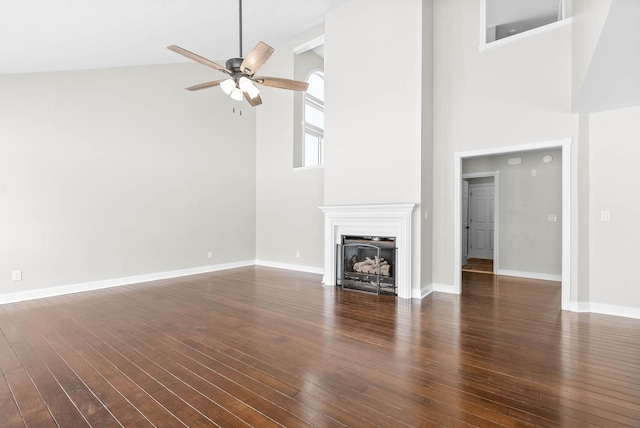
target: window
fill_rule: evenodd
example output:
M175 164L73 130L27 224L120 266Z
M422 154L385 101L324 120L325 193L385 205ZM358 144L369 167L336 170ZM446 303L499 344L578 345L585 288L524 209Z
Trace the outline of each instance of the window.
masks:
M303 120L304 136L304 146L303 153L304 159L303 166L313 166L322 165L323 160L324 120L324 76L322 72L317 71L312 73L308 78L309 88L304 94Z
M317 167L323 165L324 114L324 36L320 36L302 44L294 49L294 79L309 82L309 89L304 92L295 91L294 96L293 135L293 168L300 168Z
M514 36L519 34L560 21L564 19L564 0L483 0L482 20L484 21L482 26L483 32L481 36L481 49L487 44Z

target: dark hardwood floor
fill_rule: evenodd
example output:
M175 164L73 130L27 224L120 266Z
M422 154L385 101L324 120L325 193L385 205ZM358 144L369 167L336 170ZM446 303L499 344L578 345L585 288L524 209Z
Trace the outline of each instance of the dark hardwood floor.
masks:
M320 276L259 267L250 267L0 306L0 427L70 427L285 426L412 427L431 426L525 426L600 427L640 426L640 320L560 311L560 284L465 272L463 296L435 293L418 302L320 286Z
M491 259L468 258L466 265L462 266L462 271L467 272L482 273L493 274L494 270L493 265L493 260Z

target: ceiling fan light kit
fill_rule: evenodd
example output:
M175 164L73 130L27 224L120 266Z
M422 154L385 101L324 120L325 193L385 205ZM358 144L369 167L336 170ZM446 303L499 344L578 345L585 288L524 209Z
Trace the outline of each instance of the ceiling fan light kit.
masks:
M206 66L213 68L228 75L228 78L194 85L186 88L187 90L194 91L212 87L220 86L223 92L235 100L240 101L244 98L253 106L261 105L260 91L255 84L259 84L276 88L298 91L306 91L309 83L276 77L254 76L257 71L270 57L275 50L264 42L260 42L242 59L242 0L239 0L239 10L240 24L239 28L240 54L238 58L232 58L227 61L224 67L212 61L180 47L173 45L166 47L170 50Z
M234 88L230 94L231 98L237 101L242 101L243 99L243 92L238 88Z
M224 93L228 95L230 95L233 90L236 86L235 81L231 78L221 81L220 86Z
M242 76L238 81L238 86L240 90L248 94L252 99L257 97L260 93L260 91L253 83L248 77Z

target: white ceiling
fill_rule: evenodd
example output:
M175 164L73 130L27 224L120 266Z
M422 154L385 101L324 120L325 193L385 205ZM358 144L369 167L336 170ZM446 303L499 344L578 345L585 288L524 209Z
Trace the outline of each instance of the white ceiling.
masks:
M175 44L211 59L222 62L239 54L238 0L1 0L0 19L0 74L7 74L184 62L188 61L165 48L169 45ZM326 12L348 0L243 0L243 54L259 41L277 47L314 28L323 25ZM547 13L557 7L559 0L487 0L488 24L512 22L533 14Z
M175 44L216 61L222 61L239 55L238 0L2 0L0 12L0 74L23 73L184 62L189 61L166 49L168 45ZM277 47L308 31L324 24L325 12L347 1L344 0L243 0L243 54L260 41Z

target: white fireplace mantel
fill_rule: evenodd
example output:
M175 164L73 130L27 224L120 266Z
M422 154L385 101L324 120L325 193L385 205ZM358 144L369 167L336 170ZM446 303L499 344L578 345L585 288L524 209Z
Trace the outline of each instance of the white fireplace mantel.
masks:
M340 243L343 235L395 237L397 250L396 255L396 281L398 293L398 297L408 299L412 298L411 275L411 257L412 237L411 222L413 210L417 204L409 203L405 204L349 205L320 207L325 216L324 235L324 269L323 284L330 286L336 286L336 246Z

